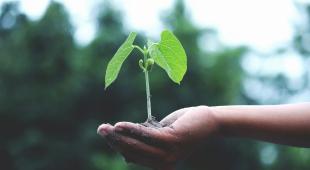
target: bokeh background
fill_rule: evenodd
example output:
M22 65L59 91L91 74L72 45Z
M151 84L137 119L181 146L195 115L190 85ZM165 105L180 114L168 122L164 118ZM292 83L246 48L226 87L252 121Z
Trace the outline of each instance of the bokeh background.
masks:
M164 0L152 1L121 0L115 1L46 1L46 5L42 8L42 1L29 0L21 1L9 1L1 0L0 5L0 170L142 170L146 168L134 165L127 165L119 154L110 149L103 139L96 134L97 126L103 122L112 124L119 121L143 122L146 118L146 111L144 78L138 66L139 53L134 52L125 63L117 81L105 92L104 87L104 76L107 63L130 31L137 31L139 35L135 44L144 45L147 35L157 41L163 27L172 30L181 41L188 55L188 71L181 85L174 84L161 69L155 67L150 75L153 113L159 119L179 108L196 105L267 104L277 104L310 101L310 3L306 1L248 1L238 0L229 2L205 1L206 5L198 1ZM180 163L178 169L183 170L310 170L310 150L242 139L220 139L212 141L207 141L195 155Z

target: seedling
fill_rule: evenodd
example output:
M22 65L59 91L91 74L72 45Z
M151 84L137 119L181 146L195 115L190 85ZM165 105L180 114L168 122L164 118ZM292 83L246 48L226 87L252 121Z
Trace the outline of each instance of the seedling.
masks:
M147 45L142 48L138 45L134 45L133 43L137 34L133 32L130 33L128 37L125 41L120 47L109 62L107 68L105 78L105 89L113 83L116 79L118 75L122 65L125 60L134 49L140 51L143 57L138 63L145 76L146 89L147 111L147 120L145 124L158 127L160 124L156 122L154 118L151 113L151 103L149 79L149 73L152 69L153 65L156 64L165 70L171 80L179 85L183 78L185 73L187 69L187 57L185 51L180 42L172 32L165 29L161 34L161 40L156 43L149 40L147 43Z

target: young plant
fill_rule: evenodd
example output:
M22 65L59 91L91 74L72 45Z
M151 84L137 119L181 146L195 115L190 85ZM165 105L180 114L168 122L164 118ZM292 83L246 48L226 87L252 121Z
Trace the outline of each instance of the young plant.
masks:
M128 38L125 41L120 47L109 62L107 68L105 78L105 89L113 83L116 79L118 75L122 65L125 60L134 49L136 49L141 52L143 58L139 60L139 65L144 73L145 77L146 90L147 110L147 115L148 115L146 123L149 125L160 126L153 118L151 112L151 103L149 79L149 74L154 64L156 64L166 71L166 72L172 81L179 85L187 69L187 57L185 51L180 42L172 32L165 29L161 34L161 40L157 43L149 41L147 42L147 46L141 47L133 44L134 41L137 34L133 32L129 34Z

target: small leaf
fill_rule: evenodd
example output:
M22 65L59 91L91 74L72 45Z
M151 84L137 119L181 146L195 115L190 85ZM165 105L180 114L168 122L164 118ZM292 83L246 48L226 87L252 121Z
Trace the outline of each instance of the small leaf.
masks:
M173 33L167 30L166 30L161 33L161 41L158 43L153 43L149 41L148 44L150 56L154 59L156 64L157 64L165 70L172 81L179 84L183 78L185 73L186 73L187 67L187 57L185 51L183 47L179 41Z
M107 68L105 78L105 89L115 81L118 75L122 65L125 60L132 51L134 49L133 45L132 45L134 41L137 34L134 32L132 32L128 37L126 40L120 47L109 62Z

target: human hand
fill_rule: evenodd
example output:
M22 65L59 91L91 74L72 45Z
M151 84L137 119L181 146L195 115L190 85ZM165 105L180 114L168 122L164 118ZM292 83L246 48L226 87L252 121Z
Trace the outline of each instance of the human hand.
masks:
M128 122L121 122L117 123L113 126L108 124L103 124L99 126L98 133L104 137L110 145L121 153L124 157L126 161L134 163L155 169L168 170L173 169L177 161L188 156L195 147L217 133L218 126L211 109L206 106L198 106L196 107L183 108L172 113L159 122L163 127L161 128L156 128L146 127L140 124L136 124Z

